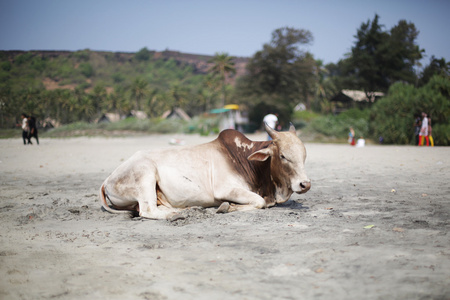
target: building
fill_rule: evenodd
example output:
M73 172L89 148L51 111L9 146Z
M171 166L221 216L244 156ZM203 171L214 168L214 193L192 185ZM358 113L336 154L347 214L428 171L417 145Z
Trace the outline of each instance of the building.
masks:
M367 92L356 90L342 90L330 99L332 106L332 110L333 114L338 114L349 109L354 108L358 108L362 109L368 107L375 102L380 98L384 96L384 93L380 92Z

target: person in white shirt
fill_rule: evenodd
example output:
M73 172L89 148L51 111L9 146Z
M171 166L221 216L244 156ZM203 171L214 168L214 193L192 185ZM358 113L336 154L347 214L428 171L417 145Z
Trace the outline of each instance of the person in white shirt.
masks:
M22 120L22 126L21 124L22 130L22 136L24 144L25 145L26 145L28 141L28 144L30 144L29 129L28 121L28 117L24 112L21 116Z
M422 113L422 118L423 116L421 128L419 134L419 146L423 146L424 144L424 138L425 138L427 142L427 146L429 146L428 127L428 121L427 114L423 112Z
M270 127L275 130L276 130L277 125L278 121L278 118L276 114L273 114L269 113L264 117L263 122L267 124ZM272 140L272 139L268 134L268 140Z

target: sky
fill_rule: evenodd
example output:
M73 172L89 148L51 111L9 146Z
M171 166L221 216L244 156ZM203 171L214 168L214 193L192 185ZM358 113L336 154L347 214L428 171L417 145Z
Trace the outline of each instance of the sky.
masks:
M264 43L270 43L273 30L286 26L311 31L315 41L301 48L327 63L336 63L350 52L355 40L354 36L362 23L373 19L375 14L379 14L379 23L385 25L384 29L389 30L401 20L412 22L420 32L416 42L425 52L423 64L428 64L432 55L450 62L450 0L257 0L230 0L224 1L206 0L5 0L0 0L0 50L64 50L75 51L85 49L97 51L128 52L136 52L144 47L157 51L171 50L185 53L211 55L224 52L232 56L250 57L263 48Z

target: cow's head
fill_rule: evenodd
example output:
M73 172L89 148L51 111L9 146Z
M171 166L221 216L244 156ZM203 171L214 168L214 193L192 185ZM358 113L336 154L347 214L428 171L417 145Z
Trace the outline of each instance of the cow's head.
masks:
M265 161L270 157L271 159L271 176L273 181L277 188L275 198L275 202L280 203L284 202L289 199L293 192L300 193L305 193L311 188L311 183L305 172L304 166L306 158L306 150L301 140L297 137L295 127L291 124L289 131L285 132L277 132L265 124L265 129L269 135L273 140L271 145L264 149L255 152L247 158L250 160Z

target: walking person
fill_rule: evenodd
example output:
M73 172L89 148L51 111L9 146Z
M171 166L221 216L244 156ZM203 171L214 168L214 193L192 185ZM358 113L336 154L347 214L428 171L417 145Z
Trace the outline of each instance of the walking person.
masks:
M22 129L22 136L24 145L32 143L30 142L29 131L28 116L24 113L21 114L22 121L21 125L19 125Z
M353 146L355 146L356 142L355 141L355 132L353 128L354 127L350 127L350 128L348 136L348 143Z
M428 137L430 144L431 147L434 147L434 141L432 135L432 134L431 117L432 116L428 117Z
M37 124L36 126L36 121L35 117L31 116L29 117L28 117L29 135L29 139L28 139L30 144L32 144L31 139L33 137L35 138L38 145L39 145L38 133Z
M424 146L424 139L425 139L427 143L426 145L429 146L428 127L428 121L427 114L424 112L422 112L422 123L419 135L419 146Z
M414 126L414 130L415 144L416 146L419 145L419 135L421 127L421 119L419 115L417 114L415 115Z

